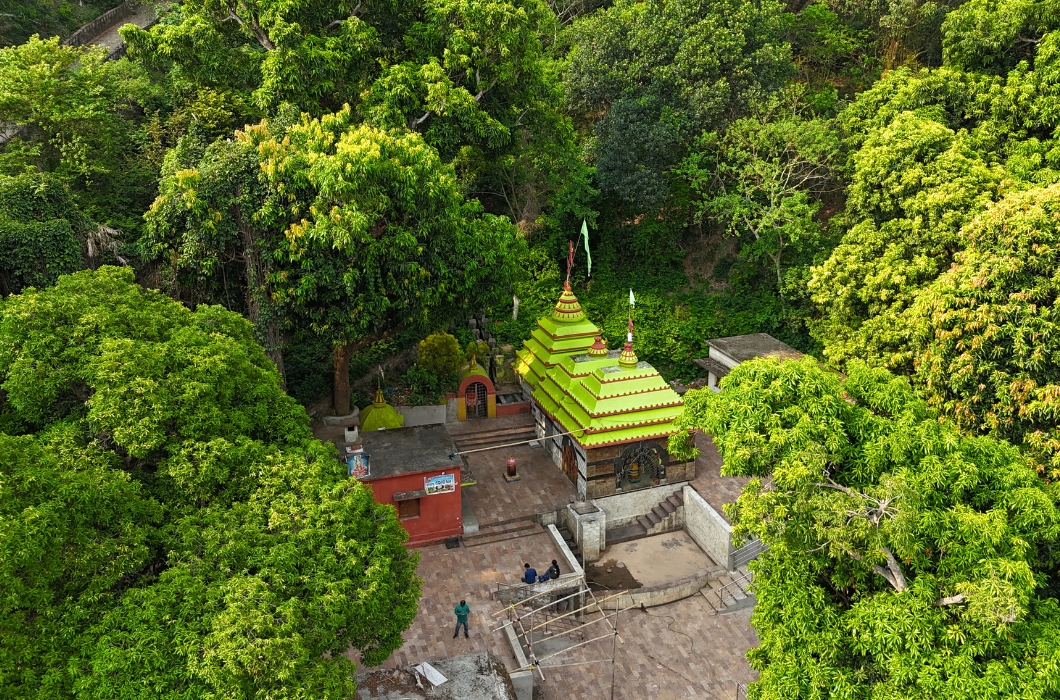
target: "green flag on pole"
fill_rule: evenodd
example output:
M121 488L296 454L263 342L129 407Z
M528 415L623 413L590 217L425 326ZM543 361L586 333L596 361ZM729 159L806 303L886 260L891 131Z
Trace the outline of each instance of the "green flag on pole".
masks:
M632 289L630 289L629 298L629 304L630 306L635 308L635 299L634 294Z
M592 264L589 245L588 228L585 220L583 218L583 222L581 232L583 236L586 251L587 261L587 276L591 277L591 264Z

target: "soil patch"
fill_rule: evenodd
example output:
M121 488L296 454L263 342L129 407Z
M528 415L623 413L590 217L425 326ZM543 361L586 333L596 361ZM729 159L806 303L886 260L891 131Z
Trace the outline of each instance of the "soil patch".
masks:
M611 590L630 590L642 587L640 582L636 580L626 567L615 559L611 558L587 565L585 570L587 583L599 585Z

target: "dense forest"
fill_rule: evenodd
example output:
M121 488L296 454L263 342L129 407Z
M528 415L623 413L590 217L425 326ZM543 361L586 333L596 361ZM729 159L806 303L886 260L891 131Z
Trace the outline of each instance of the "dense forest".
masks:
M60 43L68 33L117 3L0 0L0 521L0 572L13 586L0 599L0 695L7 697L346 697L353 687L342 650L356 646L366 661L384 660L414 616L418 583L397 522L323 466L330 459L309 436L306 407L344 414L367 401L364 378L385 369L413 400L432 402L453 380L415 357L416 344L438 329L469 343L468 317L490 317L499 343L517 345L555 300L566 274L588 314L615 340L625 332L628 289L637 292L637 353L673 381L696 379L704 339L765 331L818 359L819 363L748 365L728 377L723 394L689 393L684 427L715 434L729 473L756 477L732 512L739 533L771 544L757 571L759 648L750 657L763 679L750 690L756 698L1060 698L1060 512L1060 18L1045 0L614 0L189 0L161 5L156 25L123 27L126 56ZM333 606L332 574L370 590L353 609ZM373 541L342 561L327 551ZM259 670L287 664L265 684Z

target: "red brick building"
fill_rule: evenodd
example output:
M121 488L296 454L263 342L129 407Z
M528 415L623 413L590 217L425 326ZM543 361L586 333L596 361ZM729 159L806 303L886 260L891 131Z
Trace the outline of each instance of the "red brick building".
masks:
M371 488L376 502L393 505L403 526L409 534L409 546L420 546L463 534L461 480L462 457L449 457L458 451L443 424L374 431L360 434L363 454L368 455L369 474L359 479Z

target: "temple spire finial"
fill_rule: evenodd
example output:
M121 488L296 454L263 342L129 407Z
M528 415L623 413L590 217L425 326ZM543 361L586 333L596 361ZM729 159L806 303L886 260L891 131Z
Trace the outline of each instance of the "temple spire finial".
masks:
M628 324L627 339L619 358L619 365L627 367L635 367L639 361L634 352L633 345L633 322L631 314L628 319Z

